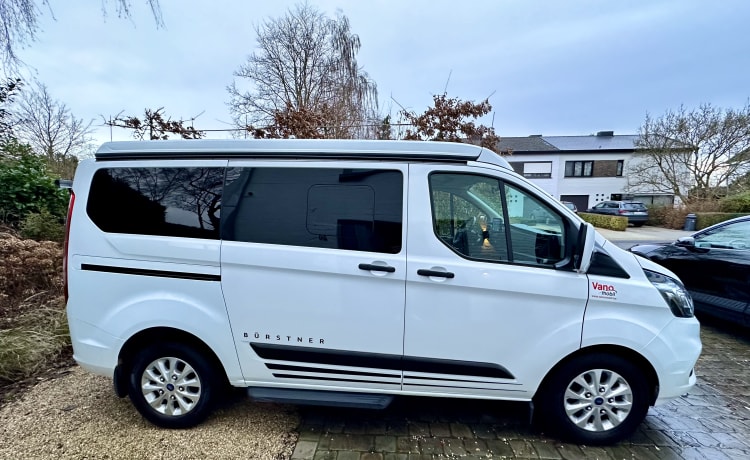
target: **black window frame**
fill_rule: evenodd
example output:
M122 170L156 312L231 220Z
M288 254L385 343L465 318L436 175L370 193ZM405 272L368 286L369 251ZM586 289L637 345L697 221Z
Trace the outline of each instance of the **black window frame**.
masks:
M594 160L571 160L565 162L565 170L564 177L593 177L594 164ZM576 173L577 167L580 167L580 173ZM587 167L589 165L588 174L586 174Z

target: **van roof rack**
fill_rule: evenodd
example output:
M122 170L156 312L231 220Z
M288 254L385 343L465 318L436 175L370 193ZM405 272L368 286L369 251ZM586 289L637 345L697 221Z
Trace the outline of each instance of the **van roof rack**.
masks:
M511 169L506 160L492 151L467 143L417 141L300 139L201 140L116 141L104 143L95 154L96 160L186 159L230 158L339 159L360 159L426 161L476 161L488 163Z

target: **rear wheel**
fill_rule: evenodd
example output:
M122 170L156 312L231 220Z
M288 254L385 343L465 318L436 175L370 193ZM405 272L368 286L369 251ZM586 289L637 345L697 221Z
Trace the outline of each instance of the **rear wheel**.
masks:
M215 373L209 361L189 346L175 343L150 345L137 355L131 368L128 383L128 394L136 409L148 420L155 425L166 428L188 428L196 425L205 419L211 410L216 386L214 377Z
M580 357L565 364L551 375L542 389L535 409L537 420L544 427L572 442L593 445L610 444L618 441L630 435L644 419L648 409L648 386L644 375L629 361L614 355L597 354Z

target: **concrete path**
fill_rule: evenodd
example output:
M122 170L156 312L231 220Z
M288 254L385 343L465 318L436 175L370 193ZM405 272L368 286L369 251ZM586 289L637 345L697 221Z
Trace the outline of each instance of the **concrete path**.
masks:
M689 236L695 232L667 229L659 227L642 226L644 227L629 227L624 231L617 231L600 228L596 228L597 231L610 241L639 241L662 242L672 242L683 236Z

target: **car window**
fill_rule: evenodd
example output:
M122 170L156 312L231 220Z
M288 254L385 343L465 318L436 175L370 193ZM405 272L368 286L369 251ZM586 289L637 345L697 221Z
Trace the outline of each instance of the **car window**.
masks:
M478 175L453 173L434 173L430 178L433 213L433 224L436 234L445 245L462 255L473 259L495 262L511 262L534 265L551 265L563 259L565 255L563 218L544 203L523 190L501 182L496 179Z
M623 203L623 207L624 209L633 210L643 210L647 208L641 203L635 202L631 203Z
M238 167L227 170L225 193L222 212L222 239L231 241L398 254L402 246L403 175L399 170L376 169L271 167Z
M716 228L716 229L706 231L695 236L695 243L696 247L711 248L736 249L750 249L750 221L742 221Z

